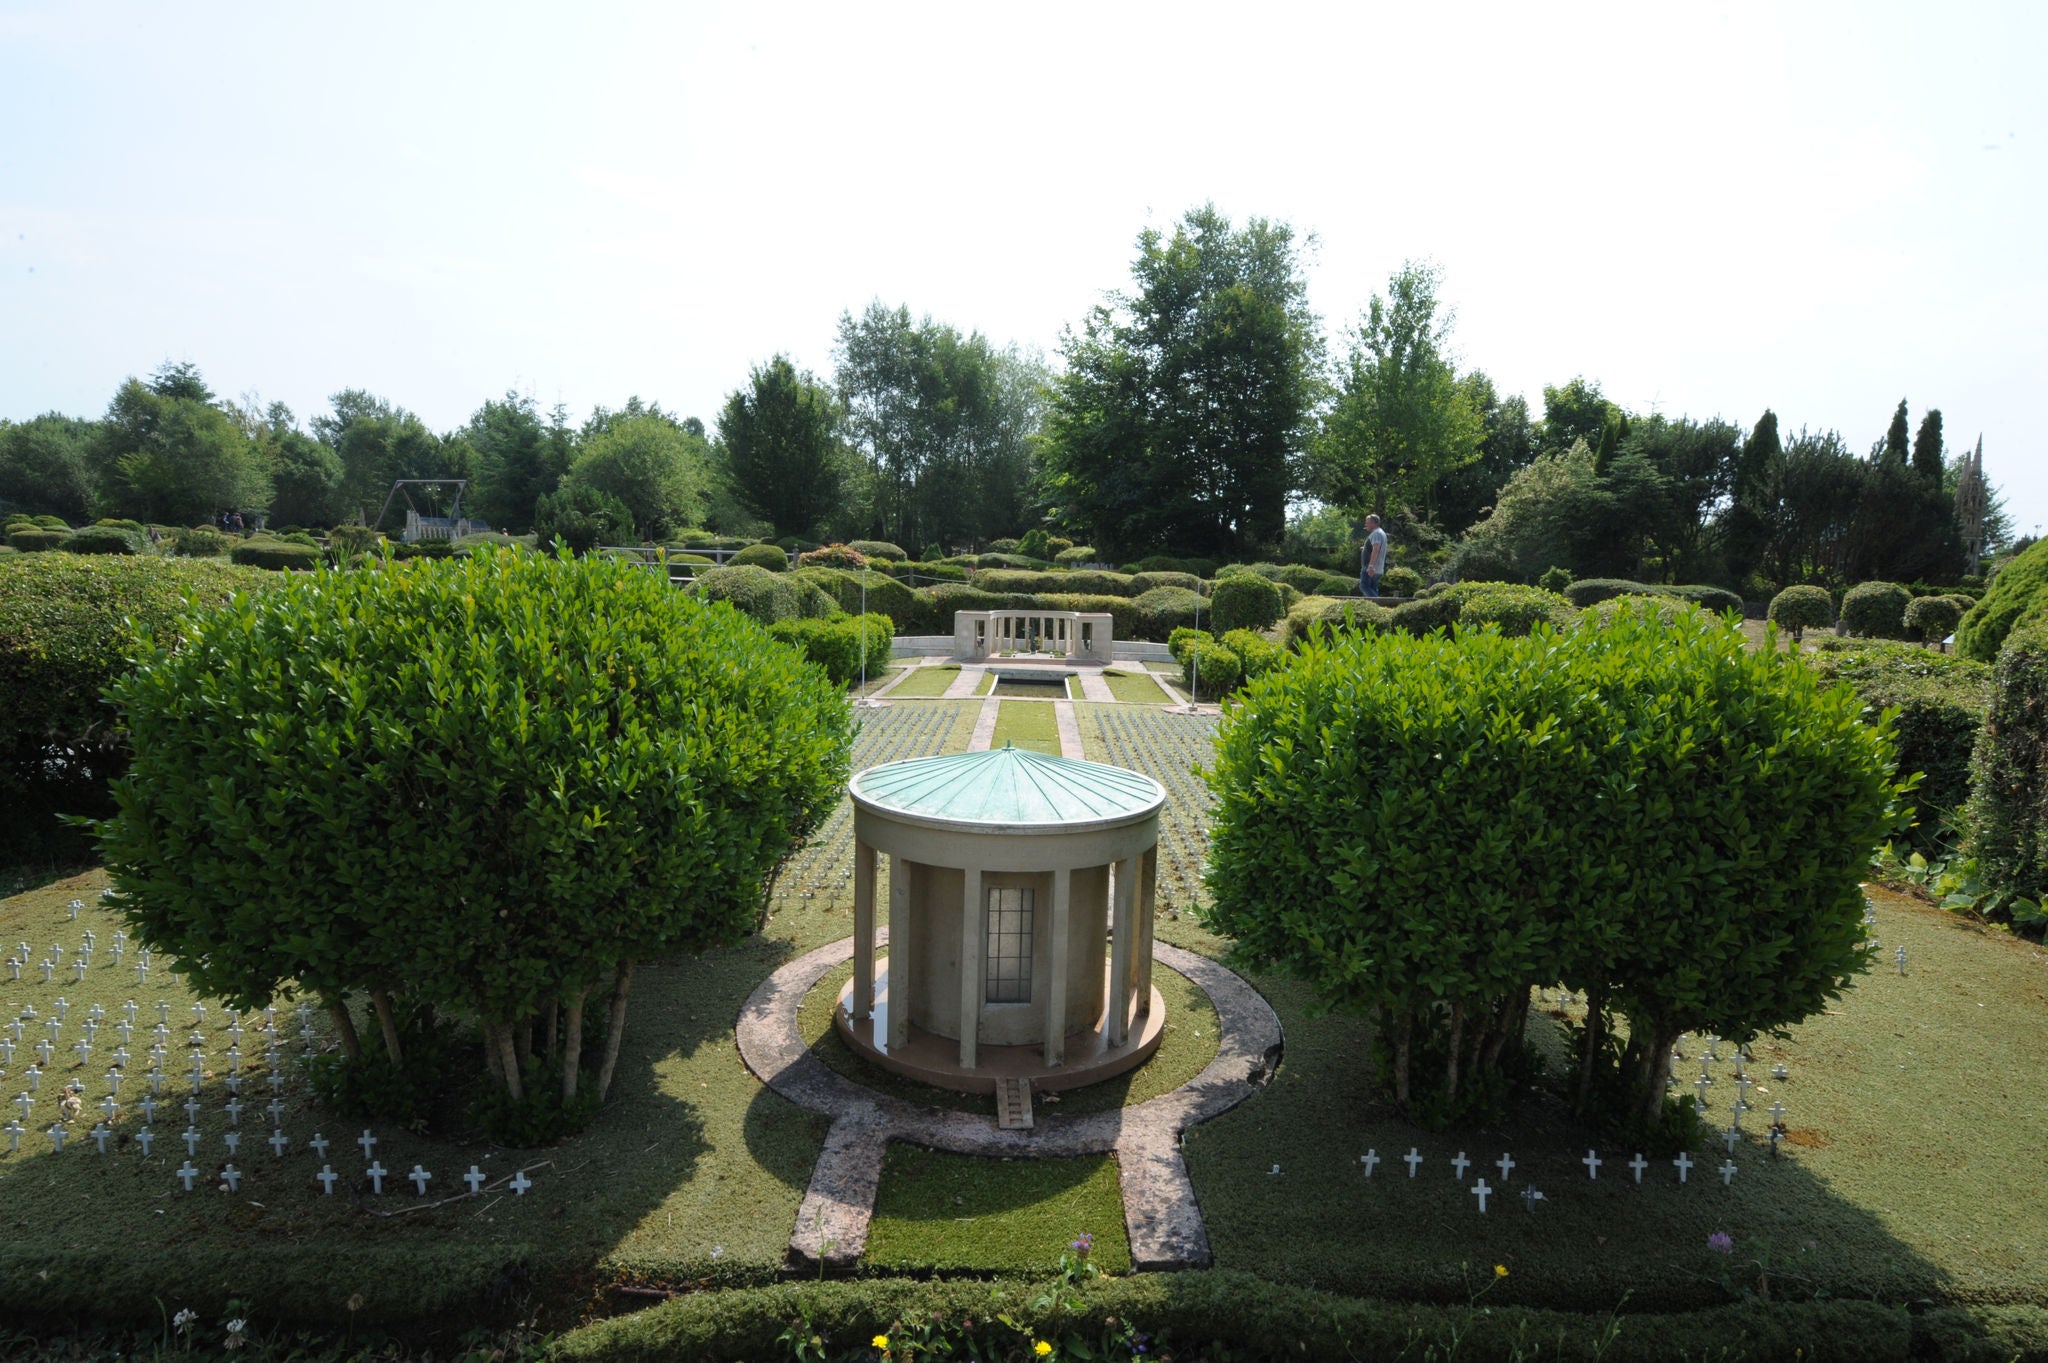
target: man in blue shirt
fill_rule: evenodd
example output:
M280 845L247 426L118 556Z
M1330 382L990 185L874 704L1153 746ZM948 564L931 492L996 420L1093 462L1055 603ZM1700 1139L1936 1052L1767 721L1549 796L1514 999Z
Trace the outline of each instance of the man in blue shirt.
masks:
M1377 514L1369 514L1365 522L1368 533L1361 555L1360 591L1366 597L1380 596L1379 584L1387 566L1388 539Z

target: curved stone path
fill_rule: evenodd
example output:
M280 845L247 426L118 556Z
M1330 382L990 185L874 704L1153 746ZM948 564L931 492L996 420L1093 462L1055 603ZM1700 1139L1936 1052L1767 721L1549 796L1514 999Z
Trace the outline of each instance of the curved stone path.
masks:
M828 971L852 958L852 938L816 949L775 971L744 1004L735 1032L744 1063L769 1087L800 1106L833 1118L796 1219L788 1250L792 1266L849 1268L864 1252L886 1146L893 1140L965 1155L1042 1158L1112 1153L1116 1156L1133 1266L1141 1271L1207 1266L1211 1258L1206 1229L1181 1153L1180 1136L1186 1128L1219 1115L1258 1092L1279 1064L1283 1039L1279 1020L1269 1004L1239 976L1201 955L1155 942L1154 959L1191 979L1209 995L1219 1017L1219 1053L1198 1076L1174 1091L1122 1110L1073 1116L1040 1112L1031 1131L1002 1130L992 1117L933 1108L876 1092L836 1073L811 1054L798 1029L797 1012L804 995Z

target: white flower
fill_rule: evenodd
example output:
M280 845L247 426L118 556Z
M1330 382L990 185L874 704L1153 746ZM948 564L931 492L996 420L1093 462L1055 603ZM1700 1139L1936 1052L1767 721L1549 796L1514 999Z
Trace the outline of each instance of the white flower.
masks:
M198 1319L196 1311L189 1308L179 1310L173 1318L173 1326L180 1330L189 1329Z
M247 1323L245 1319L239 1318L226 1322L227 1337L223 1346L231 1350L240 1347L244 1341L243 1334Z

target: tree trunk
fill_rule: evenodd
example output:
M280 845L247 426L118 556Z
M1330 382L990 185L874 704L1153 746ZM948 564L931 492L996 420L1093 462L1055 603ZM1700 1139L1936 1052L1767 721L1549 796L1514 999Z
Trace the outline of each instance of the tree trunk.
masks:
M514 1025L515 1051L517 1060L523 1073L531 1070L533 1055L533 1018L529 1017Z
M1679 1030L1657 1027L1652 1032L1639 1067L1638 1081L1641 1087L1637 1097L1640 1104L1639 1116L1647 1130L1653 1126L1661 1112L1665 1099L1665 1081L1670 1075L1670 1053L1678 1038Z
M351 1061L361 1061L361 1047L359 1037L346 1002L339 999L326 1000L326 1008L332 1021L345 1056Z
M480 1021L480 1027L482 1032L484 1056L488 1075L499 1084L503 1085L503 1072L499 1061L495 1025L487 1021Z
M565 1107L577 1094L581 1053L583 1045L583 1019L585 1003L589 990L587 985L576 991L568 1001L566 1009L565 1037L563 1042L561 1080L561 1096Z
M607 1095L620 1050L633 970L633 961L627 960L620 963L610 1008L609 1026L604 1055L597 1083L598 1098L601 1103Z
M390 996L387 991L375 990L370 995L388 1056L395 1067L402 1066L404 1057Z
M1501 1053L1508 1039L1515 1034L1517 1021L1514 1010L1518 1005L1525 1009L1527 1005L1526 990L1506 995L1495 1010L1496 1018L1489 1034L1481 1061L1483 1068L1490 1072L1498 1068Z
M551 999L544 1008L542 1018L544 1056L549 1060L555 1059L559 1052L558 1026L560 1006L557 1001Z
M1605 992L1604 984L1588 989L1588 1013L1576 1096L1574 1102L1574 1114L1583 1118L1589 1102L1596 1057L1602 1045L1604 1020L1603 1015Z
M1460 1074L1461 1051L1464 1039L1464 1027L1466 1007L1464 1000L1459 1000L1452 1005L1443 1093L1447 1103L1455 1102Z
M494 1039L507 1094L516 1102L524 1099L523 1086L516 1055L512 1024L508 1023L493 1024Z
M1408 1108L1410 1096L1410 1061L1414 1014L1412 1008L1404 1009L1401 1015L1395 1038L1393 1071L1396 1103L1405 1112Z

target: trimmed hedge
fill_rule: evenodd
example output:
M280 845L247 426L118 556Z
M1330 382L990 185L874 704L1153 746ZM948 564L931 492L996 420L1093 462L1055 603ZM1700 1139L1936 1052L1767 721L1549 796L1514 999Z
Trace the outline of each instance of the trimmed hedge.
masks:
M1853 644L1829 638L1808 658L1809 663L1822 677L1850 686L1867 706L1866 717L1874 722L1883 711L1896 707L1895 736L1899 774L1924 773L1912 800L1919 812L1909 838L1914 848L1931 856L1942 849L1943 820L1960 820L1971 794L1971 760L1991 704L1993 676L1990 666L1908 644Z
M872 540L852 540L845 546L869 559L879 559L901 562L909 561L910 555L903 549L894 543Z
M1630 595L1645 596L1659 594L1658 588L1651 585L1624 579L1596 579L1576 579L1563 588L1563 596L1574 606L1583 609L1617 596Z
M70 535L69 530L53 530L41 528L18 528L8 532L7 539L8 546L22 553L28 553L59 550Z
M2020 897L2038 904L2048 893L2048 616L2037 615L2009 631L1995 666L1990 709L1972 759L1973 797L1969 805L1967 852L1978 861L1979 878L1997 896Z
M1965 608L1958 605L1955 598L1948 596L1928 596L1914 598L1907 606L1904 617L1904 625L1909 635L1925 642L1940 642L1955 630Z
M977 572L972 580L977 587L987 591L1013 593L1073 593L1135 597L1140 593L1135 579L1130 575L1100 570L1039 571L993 569Z
M1027 1281L882 1279L789 1282L761 1288L689 1293L640 1311L594 1322L556 1339L551 1356L565 1363L714 1363L795 1356L781 1338L794 1322L806 1323L817 1359L873 1358L870 1340L879 1333L917 1338L936 1319L948 1322L949 1357L1031 1357L1035 1341L1046 1339L1061 1358L1130 1359L1136 1331L1145 1336L1145 1357L1227 1358L1238 1363L1299 1363L1302 1359L1598 1358L1607 1363L1660 1363L1681 1358L1801 1359L1802 1363L1903 1363L1907 1358L2033 1359L2048 1351L2048 1313L2034 1307L1938 1308L1916 1316L1907 1307L1860 1301L1746 1301L1698 1311L1661 1314L1575 1313L1501 1302L1445 1304L1346 1298L1229 1269L1097 1278L1057 1292ZM971 1345L960 1338L977 1321Z
M756 544L748 546L729 556L725 566L753 566L779 573L788 569L790 565L789 557L783 549L773 544Z
M73 532L59 546L62 551L76 554L133 555L140 553L143 535L120 526L101 524L83 528Z
M1356 630L1366 632L1377 632L1393 627L1393 610L1361 598L1339 599L1312 595L1305 599L1289 611L1282 623L1280 647L1296 651L1313 635L1332 630Z
M1259 633L1248 629L1240 629L1223 633L1220 642L1239 658L1243 680L1250 681L1279 665L1285 655L1279 648Z
M310 571L323 565L323 554L318 548L281 541L248 540L232 545L229 552L230 561L239 565L272 570Z
M865 610L871 615L881 614L897 621L910 622L922 611L919 595L914 589L881 572L870 570L864 572L827 568L798 568L788 575L793 585L816 587L832 599L837 609L851 615L858 615L863 609L862 591L865 584Z
M1662 588L1663 593L1680 598L1716 614L1731 610L1740 614L1746 605L1740 594L1724 588L1708 585L1678 585Z
M1508 636L1525 636L1543 623L1562 630L1574 624L1578 613L1562 595L1515 583L1461 583L1431 601L1456 601L1457 609L1456 623L1461 630L1494 625Z
M1273 579L1247 574L1221 578L1211 591L1213 626L1219 634L1240 629L1264 630L1271 627L1284 612L1285 604L1280 588Z
M1912 598L1907 589L1900 584L1881 581L1867 581L1851 587L1843 596L1839 620L1845 632L1856 636L1895 639L1905 637L1904 613Z
M713 568L699 573L694 584L694 592L705 601L725 601L764 625L799 618L806 614L800 603L797 590L799 584L782 575L757 565L739 565Z
M1134 600L1140 619L1140 637L1150 640L1165 640L1177 627L1197 625L1197 614L1205 618L1211 618L1211 613L1197 592L1178 587L1157 587L1143 593Z
M2048 612L2048 540L2040 540L2004 564L1991 581L1988 589L1957 627L1956 651L1967 657L1986 662L1994 661L2009 634L2020 621Z
M1833 599L1824 587L1803 584L1788 587L1778 593L1769 604L1767 615L1769 621L1789 631L1795 641L1801 640L1806 629L1820 629L1832 626L1835 616Z
M820 665L835 684L845 685L859 679L864 661L869 673L878 672L891 656L893 625L888 615L871 612L864 618L844 614L825 619L784 620L768 627L772 638L797 647L810 662Z
M1134 586L1134 596L1162 587L1172 587L1206 595L1210 585L1204 579L1189 573L1165 571L1154 572L1148 571L1129 575Z
M1397 566L1386 569L1381 578L1380 587L1383 594L1401 597L1412 597L1418 594L1426 584L1422 575L1412 568ZM1355 580L1336 577L1330 580L1350 583L1351 589L1355 590Z
M1238 654L1207 634L1198 632L1184 645L1182 680L1196 699L1216 699L1236 689L1243 679L1243 667Z
M1078 567L1096 562L1099 557L1095 548L1091 545L1079 545L1057 552L1053 562L1064 567Z

